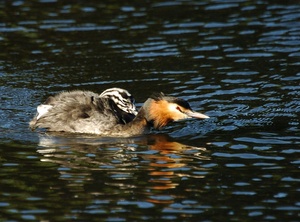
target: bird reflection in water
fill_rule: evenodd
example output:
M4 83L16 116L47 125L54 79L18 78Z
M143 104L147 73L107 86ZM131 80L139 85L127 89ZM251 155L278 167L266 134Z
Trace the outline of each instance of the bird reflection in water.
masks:
M188 176L181 173L175 172L174 169L178 169L183 168L187 166L189 162L193 161L194 155L193 158L188 155L181 155L181 153L187 153L192 150L195 153L196 152L198 158L205 160L209 159L209 157L198 155L206 152L206 148L202 147L197 147L185 145L175 141L170 137L164 134L159 135L150 135L148 139L148 145L151 150L158 150L160 155L155 154L143 156L144 159L150 160L149 167L152 167L151 172L148 174L155 176L160 176L165 177L159 180L154 179L150 182L161 184L162 185L157 185L151 188L158 189L167 189L176 187L177 184L173 183L170 181L166 180L166 176L167 177L171 177L177 174L177 176Z
M99 190L101 186L118 187L122 190L131 189L142 189L144 194L148 202L157 203L168 203L171 199L158 197L153 193L176 188L182 178L204 178L204 175L197 175L193 174L193 170L202 171L208 171L192 163L207 161L210 159L206 148L186 145L178 142L172 138L165 134L144 135L144 136L128 138L101 138L84 136L68 135L63 136L56 134L45 134L40 136L40 148L37 152L41 154L41 161L51 162L59 165L57 169L61 175L61 179L68 181L68 186L73 189L83 187L86 183L99 184L93 192L103 195L106 193Z

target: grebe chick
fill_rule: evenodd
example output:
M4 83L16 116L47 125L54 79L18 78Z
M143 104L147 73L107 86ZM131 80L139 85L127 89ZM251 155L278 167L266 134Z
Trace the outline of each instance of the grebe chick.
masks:
M124 124L124 122L117 121L111 109L106 108L111 106L109 100L100 97L96 99L85 98L86 102L82 104L77 102L73 102L69 103L68 100L61 101L59 105L54 106L45 114L38 119L34 124L29 124L34 127L46 128L50 131L60 131L76 133L82 133L97 134L103 136L122 136L124 137L147 133L152 126L155 129L159 129L165 126L170 122L190 118L204 119L209 117L200 113L192 111L192 110L188 102L182 99L165 95L162 93L155 94L148 98L138 112L135 118L131 121ZM78 113L78 110L83 111ZM83 107L79 109L80 105ZM53 98L59 97L59 95Z
M99 123L99 119L102 124L112 125L119 124L125 124L133 120L137 113L132 95L126 90L119 88L111 88L106 90L99 95L90 91L84 91L76 90L68 92L63 92L56 95L48 97L45 102L37 107L37 113L34 118L30 121L29 125L32 130L36 128L45 128L51 131L82 132L80 133L97 133L97 129L91 129L94 125Z
M113 101L117 106L120 109L126 113L134 115L134 118L138 113L135 106L135 101L132 95L126 90L118 88L111 88L102 92L99 97L113 100ZM132 120L131 118L130 122ZM127 122L126 120L125 124Z

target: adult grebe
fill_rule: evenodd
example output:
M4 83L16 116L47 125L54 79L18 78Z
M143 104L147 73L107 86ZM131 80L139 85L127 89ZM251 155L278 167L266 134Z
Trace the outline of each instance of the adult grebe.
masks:
M166 96L162 93L157 94L154 94L149 98L145 102L134 119L131 121L122 124L111 117L111 113L115 113L108 107L109 102L100 97L96 99L89 99L83 107L81 104L66 100L62 101L57 108L54 106L38 119L34 122L30 124L31 128L39 127L48 129L50 131L61 131L79 133L83 133L98 134L102 136L130 136L147 133L151 127L158 129L162 128L170 122L194 117L199 119L210 118L203 114L193 111L187 101L176 97ZM66 107L72 107L73 109L66 110ZM78 110L83 110L78 115Z

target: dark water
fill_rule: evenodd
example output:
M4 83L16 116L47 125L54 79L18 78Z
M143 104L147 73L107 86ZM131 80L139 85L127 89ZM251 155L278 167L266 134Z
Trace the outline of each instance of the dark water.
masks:
M300 157L300 134L299 123L300 101L300 5L298 1L256 1L244 0L222 1L68 1L54 0L24 1L0 1L0 88L1 98L0 121L0 221L212 221L300 221ZM173 124L161 131L134 138L100 138L83 135L51 134L40 134L28 130L28 122L35 112L35 107L49 95L65 90L84 89L101 92L108 87L124 87L134 95L139 107L152 92L158 91L188 99L195 110L203 112L212 118L202 121L193 120Z

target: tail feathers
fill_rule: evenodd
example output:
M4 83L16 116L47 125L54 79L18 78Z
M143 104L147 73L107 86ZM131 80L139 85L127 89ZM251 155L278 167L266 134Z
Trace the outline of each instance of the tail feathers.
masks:
M38 120L38 119L49 111L49 109L53 107L52 105L47 105L41 104L43 105L39 105L37 108L37 115L36 119Z
M37 123L37 119L35 116L29 123L29 128L33 131L37 128L36 123Z
M37 112L34 118L31 120L29 124L29 128L33 131L37 128L37 121L44 115L54 106L50 105L46 105L42 104L37 107Z

